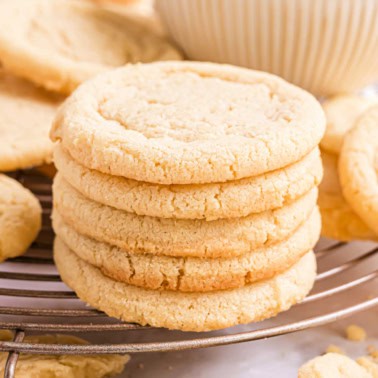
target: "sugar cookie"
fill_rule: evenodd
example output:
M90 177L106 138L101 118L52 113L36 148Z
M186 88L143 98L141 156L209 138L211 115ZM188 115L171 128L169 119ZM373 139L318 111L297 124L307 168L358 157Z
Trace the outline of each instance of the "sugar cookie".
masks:
M128 63L181 59L181 54L167 41L151 31L142 23L132 18L109 11L88 3L71 0L32 0L24 1L5 0L0 2L0 59L3 65L12 73L30 80L48 89L68 94L74 90L80 83L101 72Z
M365 240L377 240L378 238L353 210L346 201L343 196L339 180L337 167L338 161L338 156L322 152L322 157L324 169L324 177L319 189L319 194L318 203L322 217L322 235L331 238L338 240L347 241L356 239Z
M354 210L374 232L378 236L378 105L368 109L358 120L353 128L345 137L339 160L339 175L343 194L349 204Z
M41 165L46 162L50 162L52 157L52 143L49 138L49 132L56 110L62 99L46 92L23 80L13 77L0 68L0 171L9 171Z
M103 378L112 376L121 373L129 359L129 355L36 355L21 354L18 359L15 372L15 377L30 378L81 378L85 377L96 378ZM70 344L79 345L88 344L86 341L80 338L68 335L61 335L49 335L27 336L23 342L50 344ZM0 353L0 375L3 376L8 353ZM11 339L5 333L3 338L0 330L0 341L10 341Z
M82 300L114 317L130 322L185 331L208 331L262 320L276 315L280 312L286 310L304 298L313 286L316 273L316 261L313 251L307 254L288 270L270 279L231 290L217 291L206 293L184 293L168 291L149 290L118 282L103 275L100 270L78 258L58 237L54 247L54 259L59 272L64 282L73 289Z
M0 174L0 262L8 258L19 256L25 252L36 237L41 227L41 207L37 198L28 190L15 180L5 175Z
M254 176L287 166L303 158L317 146L324 133L325 119L321 106L310 94L272 75L237 67L212 63L186 62L161 62L157 63L129 65L103 74L83 84L65 103L57 115L51 134L53 140L61 140L63 146L75 160L90 168L113 175L123 176L134 180L164 184L194 184L229 181Z
M323 170L318 148L314 150L300 161L282 169L258 176L225 183L190 185L161 185L135 181L118 176L113 176L89 169L74 160L59 144L54 150L54 161L62 176L81 193L94 201L136 214L164 218L193 219L202 219L211 220L240 217L280 207L300 197L320 183Z
M336 154L340 153L345 134L352 128L357 118L369 107L378 102L378 98L370 97L362 97L362 96L347 94L349 95L341 95L325 100L322 104L327 120L327 125L325 133L320 145L322 149L330 153Z
M364 367L348 357L337 353L328 353L322 356L319 356L309 361L301 367L298 372L298 378L373 378Z
M84 197L65 181L58 172L53 185L54 199L54 212L58 212L66 222L78 232L102 242L106 242L124 249L132 253L146 253L173 256L187 256L207 258L236 256L285 239L293 233L311 214L316 204L317 194L317 188L313 189L302 197L282 208L256 214L252 214L247 217L212 221L198 220L168 219L140 216L99 204Z
M133 285L155 290L175 290L185 292L199 292L237 288L263 279L267 279L288 269L310 250L314 247L319 238L321 223L317 208L308 220L303 223L288 239L270 246L257 249L244 255L226 259L185 258L142 254L135 255L117 247L112 246L81 235L65 223L58 213L54 213L53 224L55 232L60 239L79 257L90 264L99 268L103 274L115 280Z

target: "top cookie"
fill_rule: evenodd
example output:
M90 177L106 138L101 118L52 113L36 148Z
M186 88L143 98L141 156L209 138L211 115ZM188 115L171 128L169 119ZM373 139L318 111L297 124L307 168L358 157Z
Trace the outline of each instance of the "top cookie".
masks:
M164 184L193 184L228 181L256 175L286 166L304 157L319 143L325 128L325 119L321 107L312 95L272 75L227 65L193 62L163 62L159 63L130 65L104 74L84 84L69 98L56 117L51 134L53 140L61 140L63 145L75 159L87 167L106 173L148 182Z
M354 95L340 95L327 100L322 104L327 118L327 127L323 138L320 144L322 149L330 153L339 154L341 150L343 141L345 135L353 126L357 118L369 107L373 104L378 102L378 97L365 97Z
M0 69L0 171L8 171L26 168L42 164L51 161L53 145L49 138L49 131L57 108L61 100L58 96L54 96L26 81L12 76Z
M0 2L0 59L5 67L14 74L28 79L51 90L58 91L62 93L69 93L85 80L98 73L114 67L121 66L129 62L149 62L157 60L170 60L181 59L180 53L164 39L156 35L142 23L128 17L105 10L88 3L70 0L5 0Z

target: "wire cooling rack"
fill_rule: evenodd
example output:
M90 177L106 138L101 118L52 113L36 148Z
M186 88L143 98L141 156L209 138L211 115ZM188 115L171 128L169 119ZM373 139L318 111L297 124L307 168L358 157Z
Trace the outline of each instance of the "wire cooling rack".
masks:
M51 250L53 237L50 220L52 201L50 179L34 171L25 171L11 174L37 195L43 207L43 228L38 238L26 255L12 259L0 265L0 329L14 330L14 341L0 342L0 351L9 352L4 377L9 378L13 377L19 353L47 354L97 354L130 353L182 350L217 346L261 339L290 333L326 324L369 308L378 304L378 289L376 284L378 275L378 243L341 243L322 240L316 248L319 271L314 289L306 299L291 310L271 320L252 325L235 327L222 331L207 333L187 333L157 329L118 321L108 317L103 313L86 306L62 283L53 263ZM24 342L25 334L37 332L84 333L88 336L100 333L104 342L86 345L53 345ZM121 336L122 343L115 343L111 340L114 335Z

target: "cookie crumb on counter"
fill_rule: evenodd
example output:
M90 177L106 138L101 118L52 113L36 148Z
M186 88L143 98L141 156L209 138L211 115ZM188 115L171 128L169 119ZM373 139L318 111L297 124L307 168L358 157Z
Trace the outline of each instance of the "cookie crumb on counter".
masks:
M336 353L340 354L345 355L345 352L339 347L335 345L331 344L327 347L327 348L325 352L326 353Z
M346 329L346 336L348 340L355 341L364 341L366 338L367 337L365 329L359 326L355 325L349 325Z
M371 345L367 346L367 351L370 357L371 356L373 358L378 360L378 347L377 349L374 345Z
M144 369L144 364L143 363L139 363L138 366L139 369L142 370Z

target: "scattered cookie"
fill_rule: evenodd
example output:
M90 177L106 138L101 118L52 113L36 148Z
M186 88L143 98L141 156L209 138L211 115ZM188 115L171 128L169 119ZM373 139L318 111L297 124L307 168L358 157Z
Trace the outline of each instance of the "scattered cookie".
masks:
M54 141L60 140L63 146L75 160L89 168L113 175L122 176L135 180L161 184L195 184L230 181L253 176L284 167L300 160L314 149L322 138L325 127L325 118L320 105L311 95L273 75L237 67L212 63L186 62L161 62L157 63L131 65L105 73L83 84L64 104L55 120L51 135Z
M15 377L26 378L40 378L44 377L53 378L81 378L85 377L96 378L103 378L117 375L123 371L125 365L129 360L129 356L124 355L36 355L21 354L18 359L15 372ZM37 336L26 336L24 342L50 344L78 344L76 345L88 344L85 340L69 335L41 335ZM0 375L3 376L8 353L0 353ZM12 333L0 333L0 341L8 341L12 340Z
M37 166L51 161L53 145L49 138L49 132L56 110L62 99L61 98L50 94L21 79L14 77L0 68L0 171L9 171Z
M363 240L377 240L378 238L353 210L346 201L343 196L338 176L338 168L337 170L338 159L336 155L326 153L322 151L322 156L324 171L324 176L319 188L319 194L318 203L322 218L322 235L336 240L347 241L356 239Z
M314 150L300 161L282 169L258 176L230 182L198 185L163 185L151 184L128 179L118 176L113 176L89 169L74 160L60 145L54 149L54 161L62 176L83 195L94 201L136 214L164 218L193 219L202 219L211 220L241 217L281 207L297 199L319 184L322 176L323 170L318 148Z
M362 366L348 357L337 353L328 353L324 355L317 357L309 361L301 367L298 372L298 378L373 378L371 374Z
M305 297L312 287L316 276L316 262L314 253L310 252L303 257L290 269L270 279L231 290L215 291L207 293L180 293L172 291L165 291L149 290L118 282L103 275L100 270L78 258L58 237L54 247L54 259L59 272L64 282L74 290L82 300L114 317L130 322L146 325L191 331L208 331L262 320L286 310Z
M72 0L33 0L23 1L3 0L0 4L0 59L5 68L18 76L23 77L50 90L68 94L74 90L80 83L101 72L128 63L181 59L181 55L169 42L152 32L142 23L129 17L105 10L89 3Z
M367 225L378 235L378 182L377 178L378 172L378 105L368 109L358 120L353 128L345 137L339 161L339 175L343 194L348 203Z
M349 325L346 329L346 336L349 340L356 341L364 341L366 338L367 337L366 332L362 327L355 325Z
M86 198L77 191L58 173L53 183L54 199L54 212L58 212L64 221L80 233L100 241L114 245L133 253L145 253L183 257L187 256L207 258L240 256L253 250L283 240L292 234L310 215L316 205L317 195L317 188L313 189L302 197L284 207L278 209L250 215L242 218L224 219L209 222L205 220L165 219L152 217L140 216L97 203Z
M358 117L369 107L378 102L378 98L353 95L347 94L349 95L341 95L334 97L332 97L324 101L322 105L326 115L327 125L324 136L320 144L321 148L329 153L336 154L340 154L343 141L345 135L353 126Z
M0 262L8 258L19 256L26 252L31 243L36 239L41 227L41 207L37 198L28 190L15 180L5 175L0 174Z
M175 290L185 292L203 292L241 287L260 280L270 278L285 271L295 264L301 257L314 247L319 237L321 224L319 213L316 209L309 219L302 224L289 238L268 247L262 247L244 255L225 259L216 258L208 259L204 258L157 256L146 254L133 254L125 250L95 240L81 235L65 223L58 213L54 213L53 224L56 235L80 258L90 264L99 268L103 274L117 281L154 290Z

